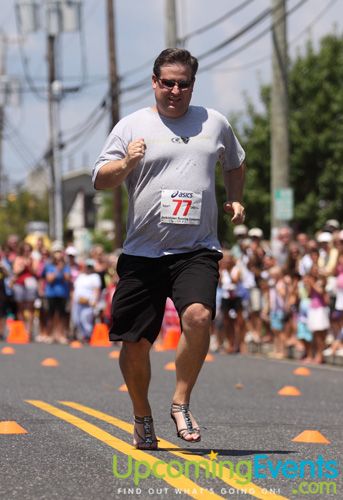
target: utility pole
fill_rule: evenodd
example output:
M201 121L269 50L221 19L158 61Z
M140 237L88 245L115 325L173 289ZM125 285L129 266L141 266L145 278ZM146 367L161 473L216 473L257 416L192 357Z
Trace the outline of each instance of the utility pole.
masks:
M0 31L0 206L4 206L5 202L5 197L7 189L7 177L4 170L3 151L3 147L5 124L5 109L7 105L19 106L19 90L18 81L14 78L7 75L6 70L7 51L8 45L12 43L14 44L21 40L17 37L8 37L4 32Z
M55 63L55 35L48 35L47 40L47 51L48 73L48 106L49 128L50 137L49 138L49 154L50 176L49 217L50 235L55 239L59 239L57 236L56 224L55 183L55 169L54 142L54 138L55 134L54 129L54 116L55 118L54 107L53 84L56 78Z
M292 216L288 214L282 214L282 204L289 205L291 196L284 196L292 194L289 188L289 142L288 119L288 79L287 75L288 69L287 39L286 28L286 0L272 0L272 7L273 11L272 18L273 23L272 28L272 82L271 105L271 226L272 238L274 238L278 227L285 225L285 221L289 220Z
M110 104L111 113L110 118L110 131L119 120L119 84L117 70L116 51L115 28L115 17L113 0L107 0L107 11L108 33L109 74ZM122 187L119 186L113 189L113 214L115 230L114 244L114 248L121 248L123 244L123 202Z
M4 120L4 108L0 102L0 206L2 205L5 194L5 178L3 164L3 142Z
M60 145L59 104L62 97L62 84L56 77L56 49L60 34L64 32L74 32L80 30L81 22L81 8L82 0L36 0L16 0L16 10L20 31L25 34L37 32L40 28L39 17L39 10L43 7L46 20L45 27L47 38L48 82L48 106L50 137L49 145L50 161L50 184L49 211L50 233L53 238L63 241L63 207L62 184L62 167L60 159ZM77 91L77 87L72 89L63 89L67 91Z
M50 176L51 183L50 184L49 208L51 216L50 219L50 231L54 239L63 242L63 207L62 184L62 176L60 158L60 137L59 114L59 103L62 92L61 84L56 78L56 36L52 34L48 34L47 39L48 78L48 102L49 124L50 138L49 142Z
M6 55L5 57L6 49L6 39L3 33L0 32L0 206L3 201L3 197L5 193L4 185L3 150L3 143L4 121L4 109L6 97L5 94L5 88L4 84L3 79L5 75L5 65Z
M166 48L174 48L178 46L177 20L176 0L165 0L165 8L166 30Z

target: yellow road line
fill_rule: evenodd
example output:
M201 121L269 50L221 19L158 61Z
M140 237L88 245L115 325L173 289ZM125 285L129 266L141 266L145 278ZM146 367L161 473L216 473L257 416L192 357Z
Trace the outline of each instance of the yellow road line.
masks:
M262 488L251 482L242 485L242 479L227 468L223 467L220 476L217 475L221 480L237 490L248 490L250 495L263 500L287 500L287 498L272 492L266 491L266 488ZM83 405L73 402L59 401L59 403L111 424L131 434L133 433L133 425L107 414ZM160 447L173 448L180 449L180 451L172 450L167 450L171 453L183 459L198 462L200 466L211 471L213 470L212 465L212 461L198 455L185 455L179 447L175 444L158 437Z
M192 481L183 475L180 475L180 471L172 467L165 462L148 453L136 449L128 443L117 438L96 426L74 415L42 401L36 400L26 400L26 402L71 424L122 453L132 457L134 460L147 462L152 467L155 465L157 471L157 462L158 464L158 473L160 478L175 488L182 491L186 490L189 496L196 499L212 498L216 500L222 500L224 497L215 494ZM171 477L175 475L178 477Z

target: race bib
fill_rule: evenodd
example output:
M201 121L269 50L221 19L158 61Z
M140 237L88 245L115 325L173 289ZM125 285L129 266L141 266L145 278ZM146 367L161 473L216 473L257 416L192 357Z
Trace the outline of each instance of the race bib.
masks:
M191 191L169 190L161 190L161 223L178 224L199 225L200 223L202 199L202 193L198 193Z

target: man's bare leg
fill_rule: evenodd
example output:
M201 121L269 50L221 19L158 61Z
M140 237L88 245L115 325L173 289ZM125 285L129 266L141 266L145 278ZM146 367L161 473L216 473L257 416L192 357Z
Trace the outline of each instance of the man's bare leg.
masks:
M132 402L134 415L141 417L151 415L151 408L148 399L148 393L151 375L150 356L151 343L147 340L143 338L138 342L123 342L119 360L120 367Z
M141 449L157 449L157 442L151 415L151 408L148 399L148 392L151 375L150 358L149 354L152 345L146 339L142 339L136 343L123 342L119 360L121 370L129 392L133 407L134 419L134 428L133 443L136 448Z
M175 364L176 366L176 387L172 402L179 405L189 403L192 390L194 386L209 348L210 334L210 329L212 317L212 310L208 307L198 303L195 303L185 308L181 315L182 327L183 331L177 348ZM185 420L182 412L173 412L176 423L179 430L185 428ZM188 441L195 441L199 440L200 432L196 433L183 432L182 438ZM190 415L193 427L198 428L197 424L194 418Z

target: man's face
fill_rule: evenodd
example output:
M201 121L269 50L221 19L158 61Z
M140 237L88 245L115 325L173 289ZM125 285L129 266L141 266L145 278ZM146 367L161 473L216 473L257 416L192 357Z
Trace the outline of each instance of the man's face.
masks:
M181 64L174 64L170 65L165 65L161 67L161 73L159 77L153 75L152 80L152 86L155 92L156 106L159 113L164 116L171 118L177 118L182 116L187 112L192 95L194 82L192 80L191 68L189 66ZM180 86L176 84L168 88L167 84L172 85L171 81L178 82ZM187 88L179 88L183 86Z

